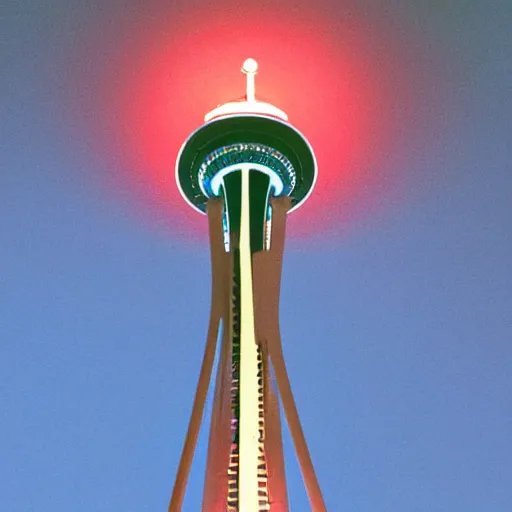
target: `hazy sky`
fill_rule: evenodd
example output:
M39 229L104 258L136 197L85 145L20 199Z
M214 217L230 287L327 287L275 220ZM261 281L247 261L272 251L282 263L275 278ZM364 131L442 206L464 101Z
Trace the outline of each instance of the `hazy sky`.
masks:
M285 262L281 312L283 341L292 384L329 512L506 512L512 502L512 194L512 3L467 1L317 2L263 2L249 8L243 2L38 1L4 1L0 16L0 511L140 512L166 510L189 417L204 344L209 308L209 261L204 218L187 211L174 188L173 163L179 145L215 104L244 94L238 67L246 56L260 59L258 82L265 97L284 108L317 149L320 166L319 193L292 218ZM185 512L200 510L207 438L203 429L184 508ZM292 512L309 510L288 434L284 436Z

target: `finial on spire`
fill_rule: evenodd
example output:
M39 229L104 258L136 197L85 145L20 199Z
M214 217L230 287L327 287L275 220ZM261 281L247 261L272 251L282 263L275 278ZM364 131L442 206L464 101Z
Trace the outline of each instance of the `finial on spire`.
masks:
M258 65L257 61L251 58L247 58L243 64L242 68L242 72L247 75L246 98L248 102L256 102L255 93L255 76L258 69Z
M216 108L205 115L205 123L224 116L253 114L260 116L271 116L286 121L289 119L286 113L269 103L257 100L255 94L255 76L258 70L258 64L256 60L252 58L247 58L242 65L241 72L247 75L247 79L245 100L237 100L220 105Z

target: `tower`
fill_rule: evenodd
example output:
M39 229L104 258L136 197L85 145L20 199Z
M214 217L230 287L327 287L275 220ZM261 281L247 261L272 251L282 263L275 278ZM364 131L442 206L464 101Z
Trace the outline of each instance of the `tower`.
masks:
M288 122L287 115L275 106L255 99L256 60L247 59L241 68L247 79L246 96L241 100L221 105L206 115L204 124L190 135L179 152L176 167L176 179L182 195L191 206L208 217L212 271L212 292L210 317L206 345L188 429L169 507L169 512L181 512L187 481L200 428L218 340L220 347L212 413L203 500L202 512L289 512L282 445L279 395L293 441L312 511L325 512L325 506L309 453L292 392L283 356L279 328L279 296L287 214L298 208L309 196L316 181L317 167L313 150L304 136Z

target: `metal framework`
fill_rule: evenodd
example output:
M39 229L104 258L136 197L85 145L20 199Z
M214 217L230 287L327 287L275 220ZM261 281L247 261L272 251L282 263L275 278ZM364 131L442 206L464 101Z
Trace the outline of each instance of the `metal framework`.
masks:
M205 116L208 122L190 136L180 152L177 165L178 183L186 201L208 215L212 276L212 290L210 319L205 349L189 425L168 510L172 512L181 512L192 461L201 424L220 332L220 354L215 385L202 512L289 512L281 434L280 399L294 444L312 512L325 512L326 508L309 453L290 385L282 350L279 325L279 299L287 214L307 198L316 179L316 163L311 149L304 137L283 118L284 113L273 106L256 102L254 90L255 61L248 59L242 70L248 75L246 101L224 105Z

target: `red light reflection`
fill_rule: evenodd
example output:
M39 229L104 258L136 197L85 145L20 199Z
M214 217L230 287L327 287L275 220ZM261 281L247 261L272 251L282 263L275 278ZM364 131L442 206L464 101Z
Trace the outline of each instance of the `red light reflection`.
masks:
M104 76L100 115L97 104L94 124L103 123L103 130L94 129L104 138L109 152L116 155L126 173L122 179L130 181L147 197L142 202L150 207L152 214L163 215L179 233L206 233L206 220L190 208L180 196L174 178L174 164L179 148L189 134L203 122L204 115L218 104L238 98L244 94L245 78L239 70L246 57L254 57L261 65L256 80L256 95L284 110L292 123L308 138L314 148L319 166L319 176L316 189L304 206L291 216L291 232L296 235L334 229L350 220L353 204L369 197L368 191L383 179L379 163L397 142L389 136L397 126L394 117L397 98L408 96L410 87L403 62L391 37L350 17L348 21L310 12L271 8L271 12L249 6L241 10L230 10L228 5L211 12L182 12L177 22L153 21L153 27L139 27L122 44L122 55L110 62Z

